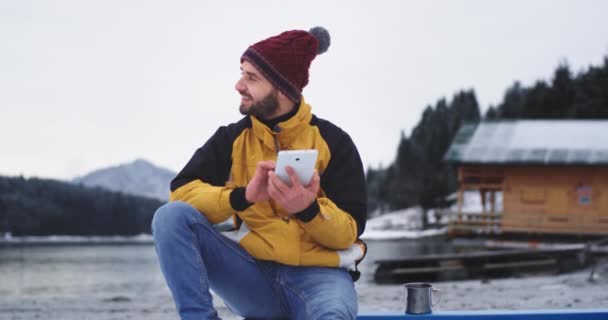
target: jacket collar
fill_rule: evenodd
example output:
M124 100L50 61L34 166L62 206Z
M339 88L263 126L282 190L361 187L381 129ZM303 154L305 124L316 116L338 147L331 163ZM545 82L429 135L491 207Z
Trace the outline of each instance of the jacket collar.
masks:
M303 97L301 96L299 108L296 114L284 121L280 122L271 129L254 116L250 116L252 123L252 127L254 135L263 142L264 145L278 152L277 145L278 143L278 149L282 149L291 144L298 136L309 124L312 118L311 107L310 105L306 103Z

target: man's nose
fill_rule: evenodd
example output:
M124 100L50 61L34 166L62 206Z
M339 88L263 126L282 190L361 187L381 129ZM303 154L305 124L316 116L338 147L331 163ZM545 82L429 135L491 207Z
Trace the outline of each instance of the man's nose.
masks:
M236 82L235 87L235 89L239 92L244 92L246 88L243 83L243 79L242 77Z

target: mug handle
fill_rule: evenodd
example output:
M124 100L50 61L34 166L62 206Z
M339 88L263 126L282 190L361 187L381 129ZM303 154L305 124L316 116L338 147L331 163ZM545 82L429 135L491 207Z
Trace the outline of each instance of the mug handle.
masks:
M431 306L434 306L440 303L441 299L441 293L440 289L432 288L431 290L433 294L432 295L433 298L435 295L436 294L438 298L437 302L433 302L432 301Z

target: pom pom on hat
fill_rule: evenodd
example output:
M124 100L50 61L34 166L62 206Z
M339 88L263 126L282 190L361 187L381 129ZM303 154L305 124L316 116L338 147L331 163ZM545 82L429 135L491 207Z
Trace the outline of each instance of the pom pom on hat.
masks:
M310 29L309 32L310 33L317 39L318 43L317 54L321 54L327 51L331 43L331 39L329 33L325 28L318 26Z
M241 62L247 61L254 65L275 87L283 93L291 100L295 102L299 101L302 90L308 83L309 77L309 68L311 63L317 55L326 52L330 44L330 36L328 31L322 27L313 27L310 31L298 30L287 31L280 34L258 42L252 45L245 51L241 57Z

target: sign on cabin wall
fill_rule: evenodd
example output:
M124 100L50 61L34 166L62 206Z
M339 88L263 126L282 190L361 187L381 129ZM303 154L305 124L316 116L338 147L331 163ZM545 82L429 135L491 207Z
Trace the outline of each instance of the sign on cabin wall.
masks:
M580 205L590 205L592 202L592 187L589 185L585 185L579 184L576 189L576 192L579 206Z

